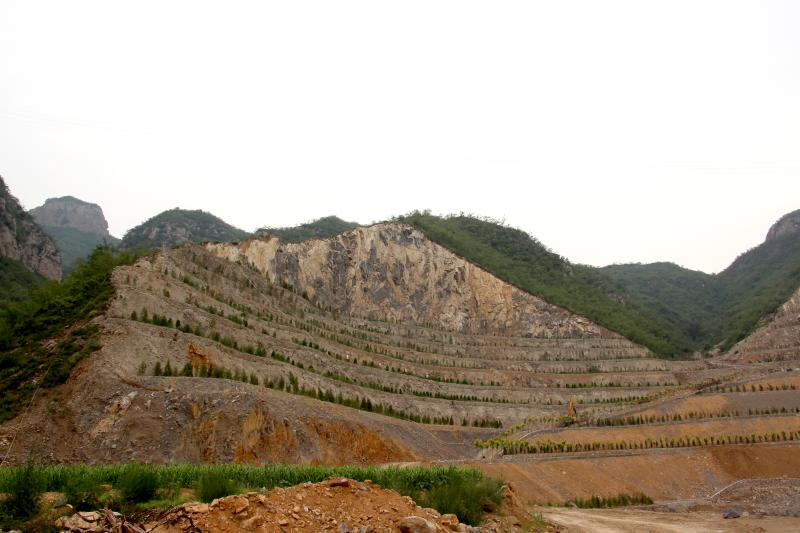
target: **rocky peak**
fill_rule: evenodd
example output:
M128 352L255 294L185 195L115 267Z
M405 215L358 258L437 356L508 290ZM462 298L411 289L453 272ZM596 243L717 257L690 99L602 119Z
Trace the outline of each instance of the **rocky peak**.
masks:
M800 210L796 210L780 218L769 230L766 238L766 242L788 235L800 233Z
M60 255L53 241L37 224L31 215L24 210L17 199L12 195L0 176L0 256L19 261L29 269L47 278L57 280L61 278L62 271Z
M87 233L95 234L104 237L109 237L108 225L101 207L97 204L86 202L71 196L47 199L43 205L29 211L40 225L52 227L69 227Z

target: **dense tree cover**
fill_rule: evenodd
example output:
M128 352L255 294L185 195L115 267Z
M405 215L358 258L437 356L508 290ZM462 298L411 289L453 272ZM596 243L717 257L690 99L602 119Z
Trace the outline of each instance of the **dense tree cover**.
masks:
M29 295L31 290L44 282L44 278L31 271L20 262L4 257L0 257L0 308L10 303L25 300Z
M635 294L643 306L648 308L649 312L659 315L682 335L693 349L709 349L720 336L718 317L723 313L719 289L715 276L702 272L689 270L672 263L661 262L649 264L625 264L608 266L600 269L631 293Z
M97 348L97 327L86 322L103 312L114 291L110 275L116 266L133 263L137 255L130 252L116 252L109 247L100 246L93 251L85 262L81 262L70 276L60 283L51 281L43 282L30 291L27 299L8 303L0 309L0 421L14 416L30 397L38 381L45 386L53 386L66 380L73 365Z
M232 242L248 239L251 235L247 232L230 225L210 213L200 210L186 210L175 208L161 213L149 219L143 223L129 230L125 235L120 246L124 248L149 248L173 245L188 241L197 242L211 241L220 242Z
M465 216L438 217L425 213L415 212L397 219L421 229L428 237L468 260L484 268L517 287L584 316L645 346L662 356L674 355L690 348L689 342L657 314L649 311L637 298L595 267L573 264L552 251L523 231L505 226L494 221Z
M359 223L349 222L345 221L335 216L329 216L293 227L285 227L281 228L267 227L257 230L257 234L270 234L278 236L282 242L299 242L313 238L324 239L338 235L359 226Z
M720 289L721 305L725 311L718 329L721 333L719 339L725 349L742 339L754 330L764 316L777 310L800 286L800 232L783 235L767 241L759 246L741 255L725 270L717 276Z
M692 339L698 349L707 349L718 344L726 350L757 328L760 321L783 304L800 285L800 233L789 233L769 240L741 255L724 271L716 275L692 271L669 263L659 263L644 265L615 265L604 268L605 272L628 290L637 294L649 308L655 310Z
M64 275L68 275L74 269L78 260L87 258L97 246L103 244L118 245L120 240L113 237L104 237L94 233L81 231L71 227L60 227L43 225L42 228L54 241L61 255Z

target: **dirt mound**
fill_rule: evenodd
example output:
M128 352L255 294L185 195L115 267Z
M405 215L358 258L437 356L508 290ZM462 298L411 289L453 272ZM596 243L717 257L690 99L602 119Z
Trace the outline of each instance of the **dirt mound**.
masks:
M69 518L60 519L57 525L62 531L83 532L130 532L167 533L200 532L235 533L248 531L271 532L305 532L368 533L391 532L418 533L440 533L521 532L519 520L513 517L490 517L482 527L474 527L461 523L454 514L442 514L433 509L421 508L409 497L392 490L385 490L370 481L360 482L344 478L331 478L321 483L306 483L287 488L277 488L265 493L254 492L217 499L209 504L189 503L171 509L152 522L143 524L131 524L119 515L106 511L102 513L78 513Z
M418 508L411 498L390 490L383 490L370 482L358 482L343 478L333 478L318 484L307 483L288 488L277 488L265 494L253 492L243 496L232 496L216 500L209 504L187 504L174 509L164 517L152 531L160 533L182 532L188 530L227 533L250 531L347 532L407 531L424 532L471 531L470 527L460 524L454 515L440 515L435 510Z

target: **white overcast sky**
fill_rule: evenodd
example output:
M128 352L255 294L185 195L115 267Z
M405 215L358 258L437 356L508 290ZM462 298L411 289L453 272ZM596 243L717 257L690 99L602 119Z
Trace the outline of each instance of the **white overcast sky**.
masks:
M665 260L709 272L722 270L735 256L761 242L771 222L800 206L800 1L482 1L322 2L74 1L0 1L0 174L28 209L53 196L71 195L101 204L115 236L168 207L203 208L242 228L291 225L330 214L366 223L419 208L439 213L466 212L495 217L525 230L573 261L597 265Z

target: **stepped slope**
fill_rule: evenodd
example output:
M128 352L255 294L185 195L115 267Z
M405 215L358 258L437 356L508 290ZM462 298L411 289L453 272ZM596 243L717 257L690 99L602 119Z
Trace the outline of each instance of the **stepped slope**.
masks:
M188 244L160 251L113 272L116 293L106 313L93 321L100 328L99 350L76 365L67 384L41 392L31 412L0 427L0 453L5 453L17 434L10 457L21 461L35 441L50 462L207 461L362 463L467 458L479 453L471 443L527 418L561 416L569 399L575 400L582 412L599 414L668 390L692 375L687 367L654 359L647 350L584 319L503 284L499 280L425 240L421 234L406 226L383 225L357 230L328 241L283 245L271 238L233 246Z

